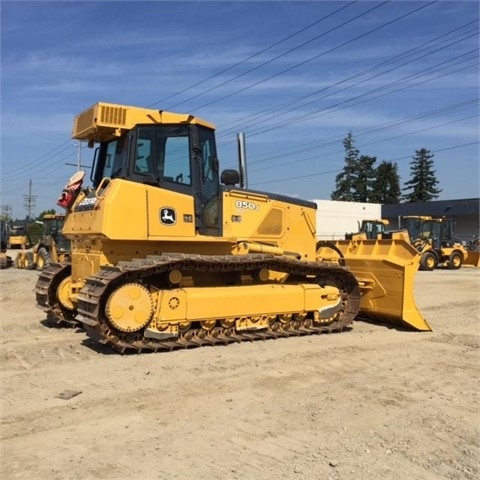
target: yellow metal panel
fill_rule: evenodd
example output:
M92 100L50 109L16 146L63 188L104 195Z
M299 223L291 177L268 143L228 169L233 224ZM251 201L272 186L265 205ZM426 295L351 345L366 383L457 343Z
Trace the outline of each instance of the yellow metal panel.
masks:
M147 187L148 213L148 235L150 239L190 238L195 236L195 221L194 200L192 196L153 187ZM169 208L175 210L175 224L165 224L161 222L161 212L162 208Z
M181 114L157 110L99 102L86 110L75 117L72 134L72 138L81 140L100 141L106 141L112 139L133 128L138 124L164 123L167 124L199 124L214 129L214 125L197 117L187 114Z
M86 211L75 211L85 197L83 193L78 199L72 212L68 215L62 232L71 239L76 235L84 234L116 240L138 241L143 240L166 240L177 239L186 241L195 236L194 200L191 196L158 188L153 186L117 179L113 179L96 199L93 209ZM163 207L169 207L175 210L176 216L176 223L171 225L162 223L160 219L160 212Z
M279 248L283 251L297 254L305 260L315 260L315 209L270 198L265 194L258 194L254 192L232 190L228 192L224 192L223 201L224 237L236 238L240 241L246 240L251 244L255 242Z
M62 232L70 237L76 234L98 235L112 239L147 240L147 186L139 183L125 181L120 179L113 179L103 191L102 195L98 197L91 210L87 211L76 211L81 200L77 201L73 210L68 216Z
M223 318L237 318L243 316L284 313L292 313L304 311L307 306L310 311L322 307L321 293L323 289L317 285L271 285L218 287L176 289L162 293L161 308L157 315L163 321L189 321L217 319L220 311ZM306 289L309 293L306 298Z

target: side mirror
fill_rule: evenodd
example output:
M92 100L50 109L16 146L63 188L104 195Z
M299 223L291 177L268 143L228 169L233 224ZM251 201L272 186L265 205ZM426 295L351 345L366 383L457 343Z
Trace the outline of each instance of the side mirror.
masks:
M228 170L224 170L221 174L221 179L220 177L221 182L227 186L234 186L234 185L239 183L240 181L240 176L238 171L233 169L226 169Z

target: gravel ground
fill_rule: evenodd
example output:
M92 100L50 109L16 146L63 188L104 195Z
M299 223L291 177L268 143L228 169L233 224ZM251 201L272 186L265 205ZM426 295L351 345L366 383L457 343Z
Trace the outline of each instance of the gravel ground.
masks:
M154 354L119 355L90 341L82 330L50 328L44 323L45 314L36 308L33 290L39 272L11 269L0 271L1 343L1 469L3 479L238 479L305 479L332 480L445 479L472 480L480 478L479 351L479 316L480 269L466 267L456 271L417 272L414 294L418 307L433 328L433 332L415 333L357 321L350 331L337 334L274 340Z

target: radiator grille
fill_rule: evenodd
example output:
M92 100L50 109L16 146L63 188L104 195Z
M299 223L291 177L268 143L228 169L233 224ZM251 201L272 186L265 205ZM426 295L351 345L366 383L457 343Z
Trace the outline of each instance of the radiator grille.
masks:
M120 126L126 126L126 117L127 111L125 108L109 106L101 106L100 117L99 123L104 124L104 123L109 124Z

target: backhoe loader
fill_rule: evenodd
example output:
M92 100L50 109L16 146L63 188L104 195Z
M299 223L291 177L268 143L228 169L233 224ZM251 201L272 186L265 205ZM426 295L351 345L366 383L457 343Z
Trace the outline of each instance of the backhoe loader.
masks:
M62 235L62 231L65 215L61 214L45 214L41 222L43 226L42 236L30 251L20 251L15 259L15 267L21 269L36 270L42 270L51 262L65 262L69 260L70 252L70 248L69 241Z
M431 271L440 266L444 266L450 269L459 269L464 263L468 256L468 250L460 241L455 238L453 219L444 217L434 218L430 216L404 216L400 218L400 226L408 230L412 245L418 250L421 255L419 268L422 270Z
M35 288L37 303L51 321L65 325L83 325L89 335L119 351L158 351L252 340L338 332L348 329L355 318L366 318L423 331L431 329L416 307L413 296L413 284L420 255L399 232L371 240L343 240L327 249L316 241L316 204L310 201L239 187L239 173L235 170L219 171L214 125L193 115L98 102L75 118L72 137L96 147L89 187L84 185L84 172L77 173L67 183L57 203L67 211L63 232L71 242L71 263L52 263L41 272Z
M478 234L473 236L473 239L470 241L468 249L468 255L466 260L464 264L471 266L480 267L480 239Z

